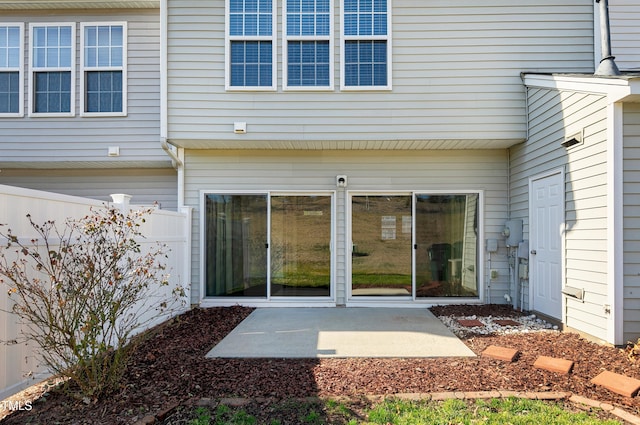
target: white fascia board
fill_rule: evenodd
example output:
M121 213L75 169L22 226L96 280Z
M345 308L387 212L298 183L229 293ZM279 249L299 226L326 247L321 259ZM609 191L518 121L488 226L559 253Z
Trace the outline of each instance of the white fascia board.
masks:
M557 75L549 74L523 74L524 86L551 89L590 93L606 95L611 103L618 102L629 96L640 94L640 79L636 78L607 78L590 76Z

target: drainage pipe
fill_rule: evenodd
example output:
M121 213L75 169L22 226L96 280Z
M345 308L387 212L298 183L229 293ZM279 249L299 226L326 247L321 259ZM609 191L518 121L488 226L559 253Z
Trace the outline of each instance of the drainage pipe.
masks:
M621 74L614 60L616 58L612 55L611 44L610 27L608 5L608 0L595 0L600 6L600 28L602 51L602 58L598 67L594 75L603 76L613 76Z

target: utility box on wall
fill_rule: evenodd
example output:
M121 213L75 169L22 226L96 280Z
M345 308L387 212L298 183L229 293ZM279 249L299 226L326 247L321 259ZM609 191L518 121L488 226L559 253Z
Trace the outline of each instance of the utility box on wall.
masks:
M523 221L519 219L513 219L515 220L510 220L505 223L505 227L503 231L503 235L506 239L505 244L508 247L517 247L519 243L523 240Z

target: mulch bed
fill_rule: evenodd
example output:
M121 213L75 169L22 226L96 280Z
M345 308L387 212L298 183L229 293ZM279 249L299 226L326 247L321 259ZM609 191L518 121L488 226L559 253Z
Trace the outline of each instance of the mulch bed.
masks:
M236 306L223 308L194 309L152 330L130 365L119 391L109 397L87 404L58 390L51 391L34 403L31 411L16 412L5 418L3 424L43 423L104 424L129 424L148 416L170 418L179 406L192 406L206 399L216 400L231 397L242 397L265 403L307 397L337 397L346 396L357 399L365 395L388 395L396 393L425 393L429 392L506 390L525 391L565 391L618 406L633 414L640 415L640 397L623 397L590 383L591 379L605 370L640 379L640 367L628 360L623 350L586 341L575 334L550 331L486 336L470 335L463 340L477 355L490 345L514 348L521 352L517 361L509 363L484 357L470 358L398 359L207 359L204 355L253 310ZM520 314L507 306L467 306L432 307L435 315L465 315L515 317ZM575 365L571 374L563 375L534 368L533 364L540 355L574 360Z

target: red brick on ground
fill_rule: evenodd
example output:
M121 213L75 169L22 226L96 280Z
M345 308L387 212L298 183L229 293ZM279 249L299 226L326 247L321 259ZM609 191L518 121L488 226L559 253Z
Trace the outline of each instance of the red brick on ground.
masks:
M545 356L539 356L535 362L533 366L537 368L546 370L562 374L568 374L572 370L574 363L573 361L564 359L556 358Z
M484 325L481 321L474 319L458 319L457 321L461 326L468 327L483 327Z
M515 360L519 353L518 350L509 348L502 347L491 345L482 352L482 356L485 356L500 360L511 362L515 361Z
M507 319L501 319L499 320L494 320L493 322L501 326L521 326L521 323L518 322L513 320Z
M602 386L618 394L628 397L632 397L637 393L640 388L640 380L632 378L622 375L607 371L604 371L591 380L591 383Z

